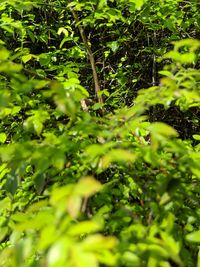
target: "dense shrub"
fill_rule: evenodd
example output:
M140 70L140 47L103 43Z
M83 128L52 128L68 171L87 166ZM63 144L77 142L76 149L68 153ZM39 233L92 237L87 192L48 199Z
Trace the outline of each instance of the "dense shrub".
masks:
M1 2L0 34L0 186L0 267L44 267L133 266L137 267L200 266L200 254L199 250L200 236L199 226L200 218L200 190L199 186L200 170L199 164L200 158L199 105L200 107L199 36L200 17L198 1L159 0L73 1L27 1L11 0Z

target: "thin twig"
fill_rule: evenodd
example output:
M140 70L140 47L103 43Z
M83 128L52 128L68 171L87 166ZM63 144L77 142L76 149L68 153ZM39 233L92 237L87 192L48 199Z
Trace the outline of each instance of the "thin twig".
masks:
M97 97L98 103L103 104L103 99L101 95L100 96L101 89L99 80L96 68L96 64L93 53L89 45L89 43L84 31L84 29L80 24L79 18L78 17L75 11L71 6L70 9L70 10L73 16L80 33L81 37L87 51L87 52L90 62L92 70L93 77L95 88L95 93Z
M153 55L153 59L152 74L152 85L155 86L156 84L156 57L155 53L156 45L156 33L154 30L153 37L153 44L154 50Z

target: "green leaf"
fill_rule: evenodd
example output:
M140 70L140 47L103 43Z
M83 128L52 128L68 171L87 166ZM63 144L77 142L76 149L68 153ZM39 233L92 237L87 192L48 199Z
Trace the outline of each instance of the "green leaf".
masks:
M130 4L130 11L133 12L136 10L140 10L144 3L144 0L129 0Z
M49 224L53 222L53 216L51 212L52 211L45 209L47 210L42 210L40 211L35 215L30 216L30 214L24 214L26 215L23 221L17 223L12 227L18 231L33 230L39 230L46 226L46 222L49 222Z
M182 64L189 64L194 62L196 58L196 54L194 52L190 52L182 54L178 52L175 51L171 51L167 53L162 57L164 58L162 59L169 58L177 62L180 62Z
M22 56L22 60L25 64L26 63L32 59L32 55L30 54Z
M156 123L152 123L148 128L149 131L154 134L159 134L165 136L173 137L177 137L178 135L177 131L175 129L168 125L164 123L160 122L154 122Z
M130 264L130 266L134 266L137 267L141 266L141 262L139 257L135 254L133 252L127 251L122 255L122 262L124 262L124 264Z
M72 218L76 218L79 214L81 207L82 202L82 198L78 195L71 194L68 198L67 200L67 204L65 208L66 208L67 211Z
M43 54L45 53L41 54L40 53L39 59L40 65L43 66L47 66L51 61L51 56L48 54Z
M187 48L188 46L190 51L194 51L198 49L200 46L200 41L198 40L192 39L186 38L188 39L185 39L174 42L174 49L177 51L182 47L186 46Z
M110 151L106 153L106 154L102 159L100 163L100 166L104 167L102 168L106 168L111 164L109 163L116 162L126 162L124 163L130 162L134 162L136 159L136 155L126 150L120 149L114 149Z
M113 52L116 52L118 50L119 46L118 42L116 41L115 41L108 43L107 46L110 47Z
M70 36L69 35L69 33L67 29L63 27L61 27L59 28L57 33L59 34L57 35L61 35L62 32L65 36L66 37Z
M89 267L87 266L97 267L99 266L97 256L95 254L88 252L83 251L81 247L79 246L74 246L72 249L71 254L71 258L72 266L81 267Z
M112 249L115 248L118 243L116 238L114 237L106 237L99 234L95 234L95 235L88 236L83 242L83 248L86 250L95 251L99 251L108 249Z
M6 133L0 133L0 143L5 143L5 142L7 138L7 137Z
M46 177L45 173L38 173L36 172L33 178L34 178L34 184L36 189L39 194L41 193L44 187L45 183Z
M190 242L196 243L200 243L200 230L196 231L186 235L186 240Z
M40 133L41 134L43 128L43 124L38 120L34 120L33 123L34 129L39 137Z
M172 73L170 71L162 70L163 71L159 71L158 73L165 76L170 77L172 76Z
M1 49L0 50L0 62L3 61L5 61L9 58L10 54L10 53L7 49L3 48Z
M54 156L52 160L52 162L53 166L59 170L61 170L65 167L64 166L66 159L64 152L60 151L61 150L56 150L54 154Z
M191 136L194 138L194 139L199 141L200 139L200 135L195 134Z
M160 257L168 258L169 256L169 254L167 250L156 244L149 244L147 248L152 256L156 258L157 257L162 256Z
M200 250L199 248L197 259L197 267L200 267Z
M44 88L45 87L48 85L49 85L49 81L43 80L39 80L41 81L37 81L35 88L38 89Z
M16 73L21 71L22 69L22 65L11 62L4 62L6 63L2 63L0 66L0 72L11 73Z
M88 176L81 178L77 184L75 188L74 194L79 195L85 197L89 197L100 190L102 187L99 181L95 180L92 176Z
M72 241L66 238L61 238L63 239L60 239L52 245L48 252L47 257L47 263L49 267L61 267L65 266L66 263L68 259L67 260L67 255L70 248L71 247L73 247L73 243L70 242Z
M0 242L2 242L8 233L9 229L8 227L1 227L0 234Z
M107 0L99 0L98 7L100 9L105 8L103 7L107 6Z
M70 235L75 236L83 234L87 234L95 232L101 230L102 226L96 222L94 221L85 221L83 222L79 222L78 224L74 225L69 228L68 233Z
M103 104L101 103L95 103L92 107L93 110L97 110L102 108L103 106Z

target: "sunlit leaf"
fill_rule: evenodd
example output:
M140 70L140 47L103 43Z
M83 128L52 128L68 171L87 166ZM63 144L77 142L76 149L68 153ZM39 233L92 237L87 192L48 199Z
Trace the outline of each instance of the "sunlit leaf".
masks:
M68 234L74 236L83 234L87 234L95 232L101 229L101 225L100 225L94 221L83 221L85 222L81 222L70 227L69 231L68 229Z
M158 122L154 122L156 123L152 123L148 128L149 131L153 133L151 134L159 134L165 136L173 136L171 137L176 136L174 137L178 136L178 134L176 130L170 126L164 123Z
M92 176L88 176L81 178L77 185L76 184L75 190L75 194L86 197L88 197L99 191L101 188L102 187L99 181L95 180Z
M7 60L10 54L10 53L7 49L3 48L1 49L0 50L0 61L4 61Z
M5 143L5 142L7 138L7 137L6 133L0 133L0 143Z
M186 240L190 241L188 242L200 243L200 230L198 231L196 231L186 235Z
M118 243L116 238L114 237L105 237L99 234L95 234L97 235L93 235L86 238L83 243L83 247L85 250L92 251L100 251L106 249L112 249L116 247L117 243Z

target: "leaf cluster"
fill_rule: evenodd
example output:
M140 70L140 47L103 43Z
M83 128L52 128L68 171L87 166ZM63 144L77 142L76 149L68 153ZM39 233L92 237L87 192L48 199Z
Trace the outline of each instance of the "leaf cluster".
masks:
M200 157L199 108L200 104L199 39L200 16L198 11L199 5L198 1L159 0L106 0L78 1L48 0L20 1L1 1L0 34L0 198L0 267L90 267L106 266L191 267L200 266L199 246L200 240L199 224L200 220L200 170L199 163Z

